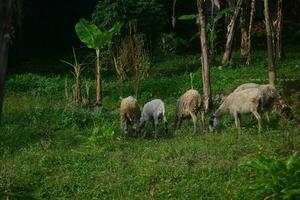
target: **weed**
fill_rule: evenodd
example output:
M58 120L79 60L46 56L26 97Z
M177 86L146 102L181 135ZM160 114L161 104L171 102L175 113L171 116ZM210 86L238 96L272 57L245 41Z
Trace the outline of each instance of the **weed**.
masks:
M255 178L250 182L248 189L256 194L258 198L269 199L297 199L300 195L300 160L299 153L295 152L286 162L279 160L275 158L259 154L257 159L245 163L240 166L246 168L252 169L255 174Z

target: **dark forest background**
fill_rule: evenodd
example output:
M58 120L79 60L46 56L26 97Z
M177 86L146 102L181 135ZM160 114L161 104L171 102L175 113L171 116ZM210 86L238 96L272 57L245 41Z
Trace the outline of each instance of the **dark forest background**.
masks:
M49 0L27 0L22 2L22 9L16 16L14 20L14 38L12 45L10 56L10 67L15 68L18 63L25 60L48 56L69 51L72 46L80 46L80 42L75 32L74 27L80 18L84 17L91 20L91 14L95 8L98 0L75 0L71 1ZM161 31L166 33L175 32L180 35L185 36L185 35L192 36L195 31L193 23L178 23L175 29L172 29L171 24L172 8L173 0L161 0L157 2L162 4L164 9L167 14L166 24ZM300 30L300 17L299 13L300 9L300 0L287 0L284 4L284 25L287 30L292 32L295 31ZM196 7L195 2L189 4L182 1L178 1L176 7L176 17L185 14L196 13ZM258 3L256 18L263 19L263 4L262 1L260 7ZM292 31L288 29L292 27Z

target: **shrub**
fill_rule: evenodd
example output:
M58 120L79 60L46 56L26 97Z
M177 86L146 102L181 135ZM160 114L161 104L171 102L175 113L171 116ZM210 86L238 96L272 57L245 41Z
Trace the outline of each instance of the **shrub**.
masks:
M189 42L186 40L178 36L174 33L164 33L162 36L162 48L166 53L169 52L184 52L189 46Z
M82 140L88 145L106 144L111 145L113 141L116 137L115 131L114 131L112 126L109 126L103 125L99 127L94 127L90 136L82 136L84 135L79 136L81 139Z
M298 152L296 152L285 162L268 156L260 155L257 160L250 161L240 166L252 169L256 176L250 183L248 190L253 191L259 197L265 199L298 199L300 195L300 160Z
M63 91L63 83L62 85L60 81L60 77L51 78L47 78L47 77L29 73L27 74L21 75L17 75L13 78L9 79L7 82L7 88L15 92L31 92L32 94L39 95L48 95L55 94L60 91Z
M70 127L83 128L87 126L92 122L92 118L91 114L87 111L79 109L80 110L74 109L72 109L64 108L59 115L60 124L64 127Z

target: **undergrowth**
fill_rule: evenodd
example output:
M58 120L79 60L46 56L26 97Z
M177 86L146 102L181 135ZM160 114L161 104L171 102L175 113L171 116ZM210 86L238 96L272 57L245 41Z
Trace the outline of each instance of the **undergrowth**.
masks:
M286 159L300 148L299 123L299 87L292 87L299 84L300 67L299 52L287 52L287 58L277 63L278 88L293 107L296 118L294 122L287 122L284 127L280 126L278 114L272 112L270 124L264 123L263 132L259 135L256 122L251 116L243 116L240 135L234 127L233 116L224 117L222 131L214 133L208 132L207 128L198 131L197 135L192 133L192 122L185 121L182 128L171 135L165 136L162 130L159 138L122 138L119 129L119 111L120 97L132 95L134 91L130 82L121 85L113 75L104 77L104 93L103 106L99 108L74 107L67 102L64 92L65 78L71 84L73 79L68 75L51 75L47 76L30 73L11 75L7 81L3 120L0 130L0 197L12 199L179 199L253 199L252 193L248 190L249 172L241 169L239 165L248 161L257 159L261 153L281 159ZM201 81L200 64L198 55L163 55L152 64L148 78L142 81L138 99L141 106L150 99L159 98L165 102L169 124L173 121L177 98L190 87L190 73L194 74L194 88L201 90L202 86ZM267 83L267 63L265 53L258 52L250 66L244 65L241 58L235 57L232 64L220 71L216 65L211 68L212 95L227 94L240 84L248 82ZM94 78L88 75L83 81L93 85ZM95 91L92 86L89 91ZM212 111L217 108L215 104ZM210 116L207 112L206 119ZM149 126L149 132L153 129Z

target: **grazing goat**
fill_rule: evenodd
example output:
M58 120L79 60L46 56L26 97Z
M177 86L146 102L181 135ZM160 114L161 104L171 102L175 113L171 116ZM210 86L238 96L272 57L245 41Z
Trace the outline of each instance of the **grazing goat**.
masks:
M131 96L128 97L124 98L123 98L121 102L120 111L120 126L124 136L127 136L128 134L128 125L131 125L134 132L134 136L137 136L139 131L139 122L141 114L141 111L136 99Z
M223 115L227 114L231 114L234 116L235 120L235 124L238 129L240 126L240 120L241 114L250 113L254 115L258 122L259 131L261 130L262 126L261 118L258 112L258 109L261 101L263 97L259 89L257 88L250 88L238 92L234 92L228 95L224 101L210 119L209 123L210 125L210 130L213 130L217 128L220 123L220 120Z
M167 134L168 130L168 123L166 118L166 114L165 105L163 101L159 99L155 99L149 102L144 105L140 120L140 128L144 127L149 121L150 120L152 120L154 126L155 136L156 138L157 136L158 123L159 117L161 117L163 121L166 134Z
M201 96L197 90L190 89L181 96L177 102L176 106L176 110L174 122L174 129L180 128L181 126L182 121L184 118L191 117L193 121L194 127L194 133L196 132L196 128L197 114L201 109L203 106L203 100ZM202 108L202 124L204 121L204 113Z
M269 84L262 85L254 83L247 83L241 85L234 90L234 92L238 92L246 89L253 88L258 88L262 94L262 98L260 104L261 104L261 108L265 113L266 118L268 122L270 121L268 111L272 110L275 107L276 110L280 113L281 117L286 117L284 118L292 119L293 118L292 111L291 107L285 103L285 102L279 94L274 86Z

